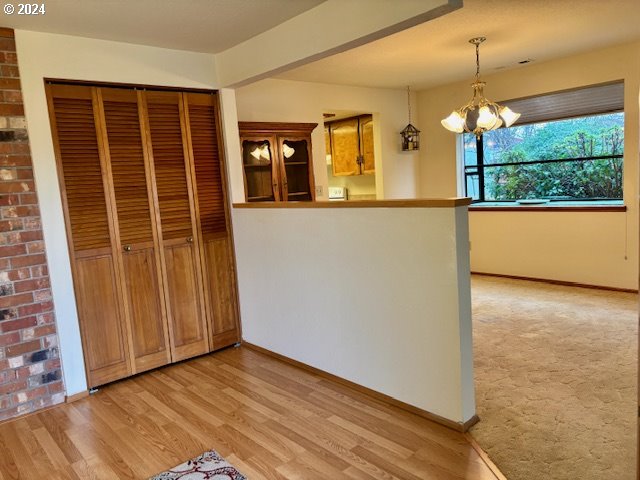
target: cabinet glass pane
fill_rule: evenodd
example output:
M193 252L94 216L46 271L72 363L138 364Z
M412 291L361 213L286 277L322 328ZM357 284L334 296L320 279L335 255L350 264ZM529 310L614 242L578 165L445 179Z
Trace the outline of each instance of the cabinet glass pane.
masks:
M250 140L243 140L242 145L243 164L245 173L247 196L248 202L257 201L275 201L273 186L272 171L272 147L269 141L265 140L254 141Z
M306 140L285 140L282 145L282 152L287 180L288 201L311 200L311 196L309 178L309 165L308 161L309 157L308 146Z

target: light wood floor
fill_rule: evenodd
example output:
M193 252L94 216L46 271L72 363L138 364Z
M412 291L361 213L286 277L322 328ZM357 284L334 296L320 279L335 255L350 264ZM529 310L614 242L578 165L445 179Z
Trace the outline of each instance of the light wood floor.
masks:
M104 387L90 397L0 425L0 479L144 479L210 449L215 449L251 480L270 479L328 479L492 480L496 478L463 435L397 408L380 402L347 387L248 349L244 347L226 350L154 371Z

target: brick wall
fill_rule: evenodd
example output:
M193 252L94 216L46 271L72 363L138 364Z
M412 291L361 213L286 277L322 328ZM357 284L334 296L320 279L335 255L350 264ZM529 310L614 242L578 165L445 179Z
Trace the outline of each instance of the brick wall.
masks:
M13 30L0 28L0 421L64 401L64 389L58 347L55 318L49 281L46 256L23 107Z

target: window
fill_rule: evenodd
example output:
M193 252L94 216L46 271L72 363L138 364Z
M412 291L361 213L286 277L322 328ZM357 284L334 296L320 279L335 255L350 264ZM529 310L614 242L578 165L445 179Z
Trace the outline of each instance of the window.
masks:
M526 99L531 104L519 106L524 118L537 120L485 133L479 140L472 134L464 134L464 182L467 195L476 202L578 202L619 203L623 197L624 114L621 110L622 96L622 83L583 89L569 93L574 97L567 101L568 94L549 94L556 97L552 103L545 99L544 109L535 107L532 99ZM557 120L561 113L580 103L578 110L605 109L610 112L576 116ZM608 90L605 96L592 95L595 89ZM593 107L597 96L601 105ZM540 96L534 99L540 105ZM544 114L548 118L540 120Z

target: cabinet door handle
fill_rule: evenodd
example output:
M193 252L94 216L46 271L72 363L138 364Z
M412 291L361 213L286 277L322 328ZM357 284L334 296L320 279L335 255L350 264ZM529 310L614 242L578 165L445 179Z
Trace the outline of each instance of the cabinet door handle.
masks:
M131 245L125 245L124 244L123 249L125 252L130 252L132 249Z
M193 243L194 240L192 236L188 237L187 237L186 241L188 242L186 243Z

